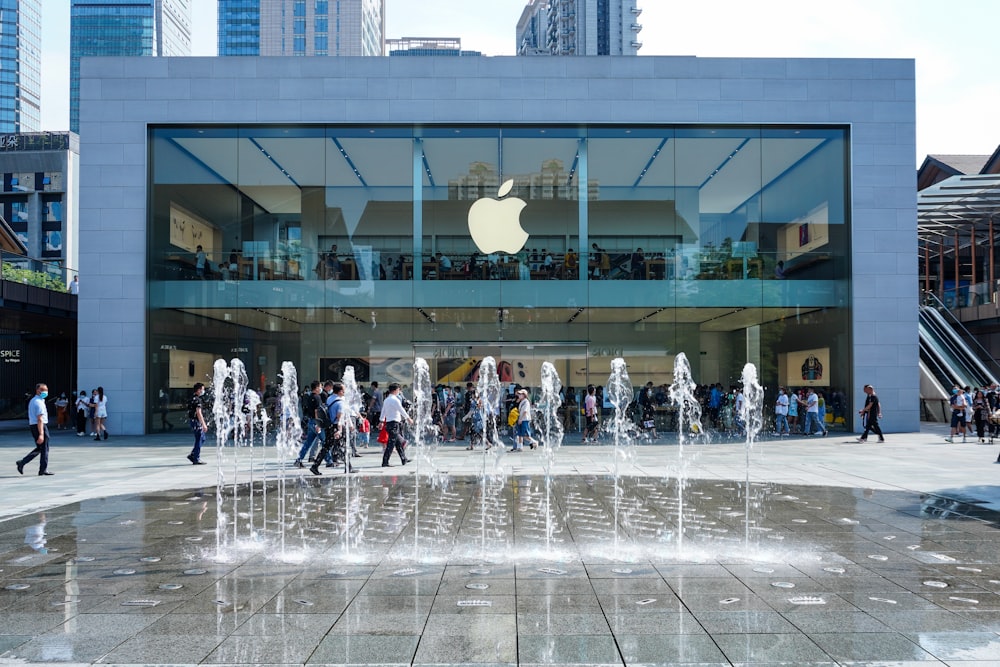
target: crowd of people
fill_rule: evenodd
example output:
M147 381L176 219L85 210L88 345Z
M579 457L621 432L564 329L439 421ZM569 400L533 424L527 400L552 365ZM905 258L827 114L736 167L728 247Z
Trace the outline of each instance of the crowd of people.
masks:
M976 437L979 443L985 443L988 437L991 443L1000 433L1000 389L995 382L983 388L963 387L956 385L952 388L949 403L951 413L949 442L953 442L956 437L961 436L962 442L966 442L968 437Z

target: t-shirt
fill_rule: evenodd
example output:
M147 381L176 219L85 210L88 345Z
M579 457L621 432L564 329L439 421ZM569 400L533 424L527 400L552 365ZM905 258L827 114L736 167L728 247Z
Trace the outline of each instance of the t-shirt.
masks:
M876 394L871 394L866 398L865 406L869 408L867 414L869 419L878 419L880 415L880 407L878 398Z
M952 409L955 414L961 415L965 414L967 405L964 396L957 393L951 396L950 402Z
M596 417L596 396L594 395L588 394L584 401L585 415L589 417Z
M789 397L785 394L780 394L776 400L775 409L775 415L788 415Z
M314 393L311 392L305 396L303 400L303 416L308 419L316 419L316 411L320 404L320 398Z
M343 410L343 398L335 394L331 394L327 400L326 404L329 421L334 425L339 424Z
M198 420L197 411L203 408L202 396L198 395L192 395L188 405L188 418L192 420Z
M818 414L818 396L814 392L810 392L807 396L807 412L815 413Z
M529 399L526 397L521 399L518 408L518 422L530 422L532 418L531 413L532 407Z

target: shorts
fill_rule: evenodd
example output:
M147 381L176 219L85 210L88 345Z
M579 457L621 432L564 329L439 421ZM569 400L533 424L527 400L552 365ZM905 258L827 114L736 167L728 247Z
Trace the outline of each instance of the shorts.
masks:
M952 428L959 426L966 426L966 418L964 412L953 412L951 418L951 422L950 424Z
M456 417L455 413L451 412L445 415L444 420L444 424L449 427L455 427Z
M586 427L588 431L596 430L598 426L598 419L594 416L590 416L586 418Z
M530 424L528 421L519 421L516 426L516 435L521 437L525 437L532 438L532 434Z

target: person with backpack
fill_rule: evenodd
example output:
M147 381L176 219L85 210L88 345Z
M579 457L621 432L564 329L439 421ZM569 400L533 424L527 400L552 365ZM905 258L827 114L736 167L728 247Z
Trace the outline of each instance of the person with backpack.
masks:
M347 433L346 419L351 418L344 402L345 386L340 382L334 382L330 388L330 394L326 406L320 405L317 409L317 422L326 435L322 446L309 470L314 475L321 475L319 468L320 462L329 458L331 463L326 464L330 467L338 461L344 462L348 473L355 472L348 459L345 444Z
M315 453L317 438L321 438L322 430L319 424L317 412L322 406L321 394L322 386L319 381L313 381L310 386L310 391L302 397L302 416L308 420L305 432L305 440L294 463L299 468L305 467L303 461L307 454ZM312 462L321 460L310 455L307 461Z

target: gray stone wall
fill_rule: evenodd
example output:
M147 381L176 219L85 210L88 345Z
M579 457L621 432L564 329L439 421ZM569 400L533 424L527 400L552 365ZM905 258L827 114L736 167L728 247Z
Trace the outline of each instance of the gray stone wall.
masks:
M476 123L480 122L583 123L837 123L851 126L851 192L853 203L853 283L854 403L864 402L860 384L872 382L883 401L887 430L908 431L919 428L915 159L915 63L908 59L758 59L675 57L471 58L239 58L89 58L82 62L81 109L80 270L84 289L79 301L79 386L104 386L108 393L112 432L142 433L144 408L153 400L144 396L145 341L147 124L163 123Z

